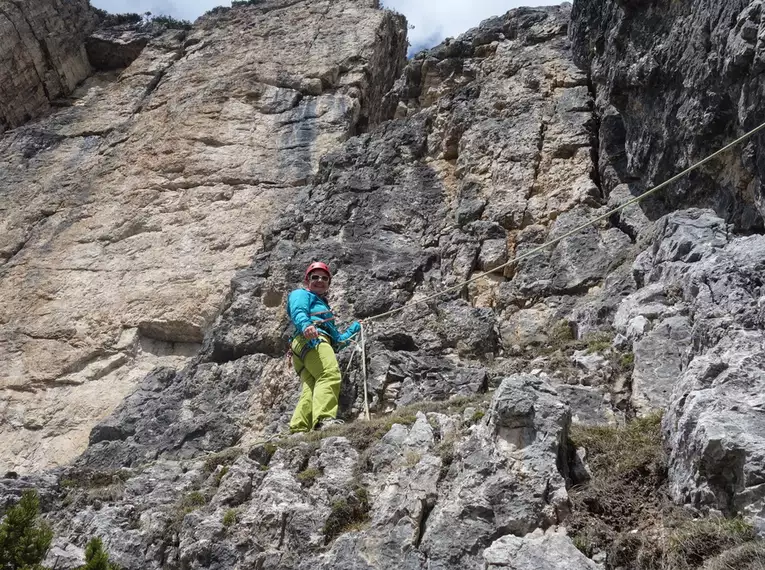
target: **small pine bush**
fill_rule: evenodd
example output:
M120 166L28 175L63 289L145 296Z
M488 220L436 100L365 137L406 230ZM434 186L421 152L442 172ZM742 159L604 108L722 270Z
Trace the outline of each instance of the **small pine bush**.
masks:
M15 506L8 510L0 526L0 570L46 570L40 564L46 555L53 537L53 532L45 522L38 520L39 514L39 496L35 490L24 492L20 500Z
M102 540L97 537L93 537L88 543L85 550L86 564L77 570L119 570L119 567L109 562L108 552L104 552Z

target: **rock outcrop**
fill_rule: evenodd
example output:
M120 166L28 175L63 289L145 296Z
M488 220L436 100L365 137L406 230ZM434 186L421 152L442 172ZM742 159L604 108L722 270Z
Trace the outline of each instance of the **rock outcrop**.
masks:
M63 2L59 0L3 0L0 4L0 135L8 129L16 127L48 110L53 102L70 94L80 82L91 74L91 67L85 48L85 39L97 25L97 17L87 0L75 0Z
M670 492L677 503L731 515L745 515L763 529L764 422L761 410L765 338L763 242L763 189L762 134L667 189L666 193L619 217L617 224L647 247L631 265L635 291L618 303L613 325L635 353L630 402L637 414L666 409L664 427L669 453ZM591 72L600 120L600 177L613 206L680 171L765 120L763 109L763 6L759 0L713 1L702 5L581 0L573 8L571 35L578 61ZM712 208L682 210L658 218L670 210L692 206ZM613 294L626 291L612 283Z
M764 84L761 73L765 67L765 23L760 0L717 0L701 3L681 3L621 2L613 0L577 0L573 6L571 34L577 61L589 71L596 91L600 128L600 175L607 192L624 183L634 195L664 180L765 121L762 105ZM763 186L762 132L741 149L727 155L672 186L658 198L649 202L648 215L654 219L678 207L710 207L739 230L762 230L764 213Z
M82 558L81 537L95 534L104 538L113 560L125 568L231 568L241 564L261 568L381 569L474 568L528 568L539 559L551 569L562 568L564 556L570 559L570 568L594 569L598 567L577 551L558 525L569 509L564 476L558 466L566 463L566 440L571 413L545 378L517 374L502 380L482 420L474 413L488 403L477 400L461 413L444 402L442 412L419 413L404 423L394 423L380 440L366 440L361 426L342 429L316 442L294 436L259 444L189 461L161 460L137 469L100 470L78 467L65 471L60 480L67 498L57 514L55 543L47 561L52 565L58 556L58 567L71 568ZM59 492L55 479L25 478L0 480L0 501L5 502L34 484L48 501Z
M180 366L199 349L205 330L224 306L234 272L249 265L253 256L264 249L264 227L278 225L317 170L320 157L379 119L380 100L399 74L406 47L403 18L377 9L375 2L266 2L208 15L190 32L170 30L150 42L137 59L120 74L96 74L77 89L72 106L8 133L0 141L0 191L4 197L0 225L0 388L5 420L0 428L0 470L50 466L67 462L83 450L92 424L112 410L155 365Z

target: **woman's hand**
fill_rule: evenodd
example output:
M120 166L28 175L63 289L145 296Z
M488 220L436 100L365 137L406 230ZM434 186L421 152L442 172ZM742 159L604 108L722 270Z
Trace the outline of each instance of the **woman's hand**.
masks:
M319 337L319 333L316 327L312 325L307 327L306 328L303 332L303 335L306 339L311 340L315 339Z

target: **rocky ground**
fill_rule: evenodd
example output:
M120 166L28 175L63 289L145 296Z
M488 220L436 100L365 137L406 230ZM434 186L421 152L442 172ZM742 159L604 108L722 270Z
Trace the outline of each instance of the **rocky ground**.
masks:
M763 525L763 422L760 411L765 349L765 245L757 139L657 198L626 210L534 257L429 303L415 302L502 264L637 195L765 118L758 109L759 2L707 2L703 7L581 0L571 6L514 10L412 59L401 71L403 20L370 6L272 3L219 11L200 20L191 32L169 32L151 41L102 96L91 90L77 105L8 133L0 142L1 164L18 179L5 192L20 204L44 195L17 191L30 172L52 176L67 167L58 153L22 159L21 148L33 136L59 136L51 153L94 136L100 175L85 180L134 182L115 193L66 191L68 212L87 212L71 224L43 221L0 269L0 286L12 293L3 323L8 350L3 430L17 448L6 447L10 466L38 473L0 479L0 503L10 505L24 488L37 487L57 536L46 563L65 569L80 565L88 537L102 535L114 560L126 568L257 568L566 569L741 568L762 555L755 537ZM298 392L283 355L288 326L283 300L312 259L324 259L334 268L333 305L346 322L401 307L402 311L369 327L366 351L373 422L364 422L360 368L352 365L341 396L341 414L350 424L319 436L281 437ZM43 296L30 271L47 281L55 257L68 248L89 268L130 267L120 286L93 281ZM30 332L59 318L78 324L106 294L115 300L96 328L74 326L57 353ZM118 103L135 81L142 101L127 119ZM116 240L130 249L104 250L126 218L142 227ZM71 350L100 356L61 376ZM59 436L72 441L69 451L51 460L46 445L60 446ZM181 204L181 233L161 207ZM9 209L7 227L21 229L24 209ZM200 198L229 190L226 209ZM736 112L715 120L723 99L737 102ZM647 31L659 17L665 29L662 43ZM198 246L197 230L226 247ZM301 22L303 43L282 33ZM88 124L118 121L95 136ZM75 458L69 466L43 472L42 467ZM73 401L92 407L73 419ZM159 265L138 265L140 249ZM26 294L45 299L30 312ZM113 340L99 348L93 330ZM199 267L221 267L215 279ZM231 247L246 234L247 246Z

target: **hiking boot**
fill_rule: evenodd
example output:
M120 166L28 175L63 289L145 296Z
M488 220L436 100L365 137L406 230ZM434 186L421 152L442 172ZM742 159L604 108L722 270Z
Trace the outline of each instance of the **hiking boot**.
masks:
M331 427L341 425L345 423L343 420L335 418L327 418L322 420L316 425L315 430L320 430L318 431L324 430Z

